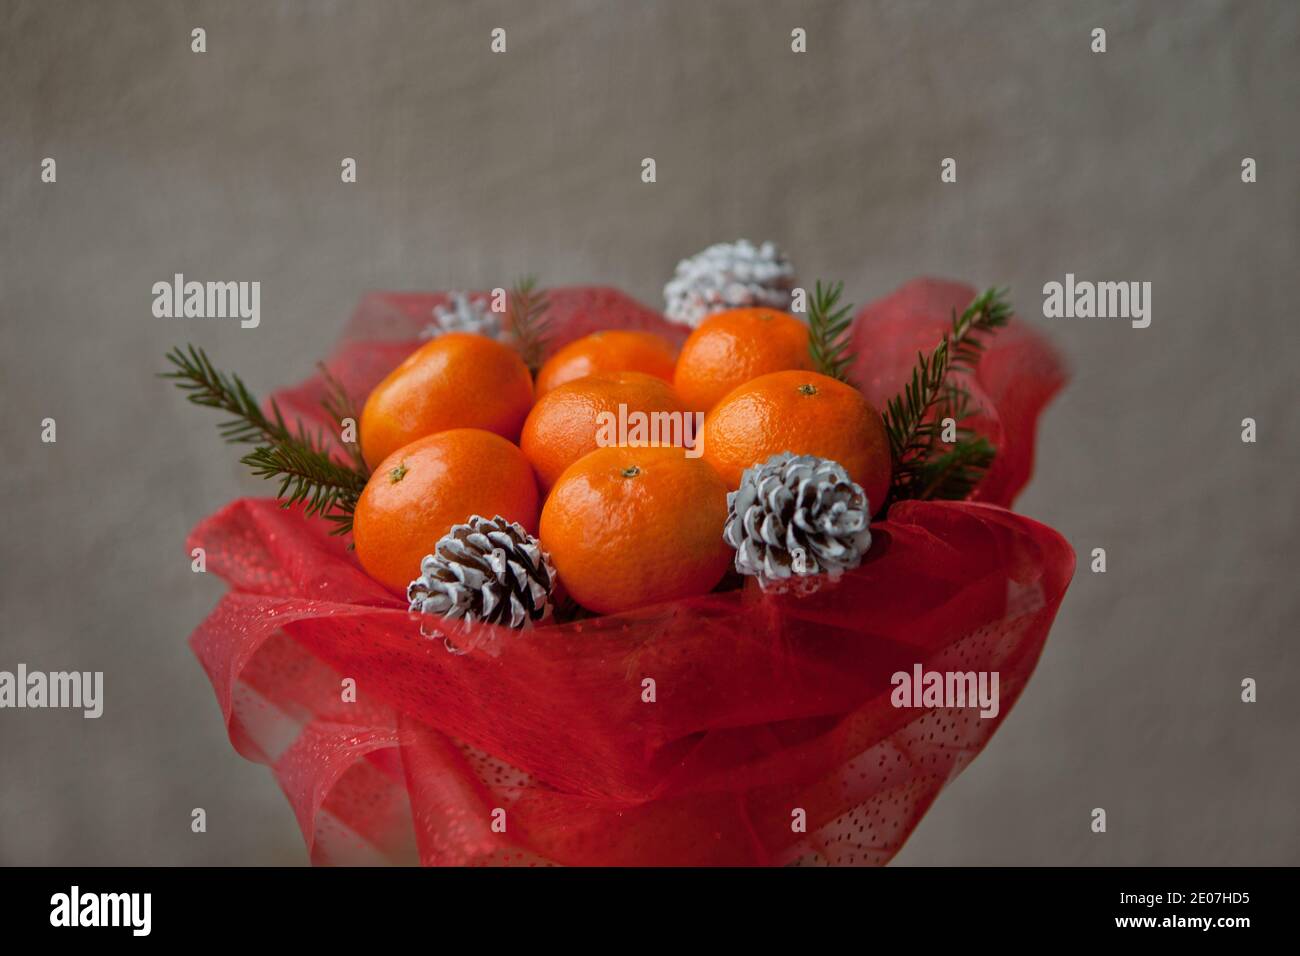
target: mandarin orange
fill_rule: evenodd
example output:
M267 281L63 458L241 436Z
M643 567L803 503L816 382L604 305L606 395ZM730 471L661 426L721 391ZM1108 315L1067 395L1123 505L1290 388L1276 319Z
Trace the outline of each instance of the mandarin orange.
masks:
M519 448L499 435L480 429L450 429L420 438L392 453L375 469L357 503L352 520L356 554L366 572L391 589L402 592L420 573L421 562L453 524L464 522L476 514L490 519L499 515L536 533L539 497L532 470Z
M610 421L627 420L636 412L650 417L662 412L681 420L686 411L670 384L659 378L639 372L591 375L565 383L547 392L533 408L523 426L520 447L536 472L543 491L549 490L566 467L599 446L598 438ZM678 429L678 440L684 437Z
M692 333L683 346L675 368L674 383L679 395L690 409L706 412L734 388L757 376L776 371L811 368L808 326L791 314L768 308L738 308L717 313L704 320Z
M647 332L614 329L596 332L565 345L546 361L537 375L536 392L539 398L559 385L591 374L637 371L672 382L676 354L673 345L660 336Z
M882 506L890 484L891 456L882 417L856 388L819 373L807 371L782 371L757 377L728 393L706 417L703 434L703 455L731 490L738 487L744 470L782 452L815 455L837 461L864 490L873 513Z
M605 447L588 453L563 472L543 506L540 522L541 545L550 553L560 582L578 603L595 612L613 613L649 604L706 593L719 583L734 554L721 536L727 515L727 491L720 478L702 459L686 457L682 449L670 447Z
M362 453L371 469L399 448L419 438L452 428L481 428L515 441L533 401L532 379L527 367L514 349L484 336L467 333L446 333L417 349L373 389L366 402L359 422Z

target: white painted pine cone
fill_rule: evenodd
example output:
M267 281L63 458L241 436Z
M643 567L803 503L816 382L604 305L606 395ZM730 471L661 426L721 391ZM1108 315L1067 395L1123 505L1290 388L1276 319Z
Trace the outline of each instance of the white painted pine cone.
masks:
M517 524L498 516L490 520L476 515L464 524L455 525L437 544L434 552L421 561L421 576L410 583L407 593L411 611L470 622L485 622L519 628L546 617L552 609L550 599L555 580L554 567L538 541Z
M769 241L757 246L743 239L733 243L718 243L678 263L674 277L665 286L666 315L671 319L695 327L710 314L732 308L745 307L764 307L785 310L790 308L795 280L793 267L778 247Z
M779 588L800 579L825 573L832 579L859 565L870 546L870 506L863 491L837 462L809 455L797 456L786 451L744 471L739 489L728 495L728 516L723 537L736 551L735 566L739 573L756 576L764 588Z
M496 339L501 337L502 325L499 315L491 311L488 300L483 298L472 298L464 292L449 292L450 303L437 305L433 310L434 321L421 331L421 338L435 338L448 332L463 332L477 334Z

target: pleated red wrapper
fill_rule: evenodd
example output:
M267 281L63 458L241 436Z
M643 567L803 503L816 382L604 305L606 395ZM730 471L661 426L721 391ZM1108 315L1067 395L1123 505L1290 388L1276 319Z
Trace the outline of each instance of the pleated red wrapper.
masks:
M247 758L269 765L296 814L313 863L637 865L884 864L898 851L944 785L975 757L1013 707L1036 664L1074 568L1074 553L1058 532L1006 510L1031 475L1036 417L1066 379L1062 361L1041 337L1015 320L995 338L968 384L982 408L976 426L995 440L999 457L970 502L900 502L872 526L873 543L862 567L807 596L764 593L754 585L625 613L517 631L481 624L457 639L461 654L424 635L402 599L368 577L327 523L262 499L239 499L200 523L189 539L230 588L190 641L216 692L234 747ZM919 279L860 311L854 323L855 380L878 408L901 388L920 349L929 349L976 291L960 284ZM358 400L411 350L445 294L374 293L363 300L327 367ZM611 288L551 289L555 346L601 328L652 329L680 343L688 331ZM984 718L978 706L895 707L891 677L922 672L998 673L998 713ZM314 379L275 395L286 416L335 428L320 407L324 382Z

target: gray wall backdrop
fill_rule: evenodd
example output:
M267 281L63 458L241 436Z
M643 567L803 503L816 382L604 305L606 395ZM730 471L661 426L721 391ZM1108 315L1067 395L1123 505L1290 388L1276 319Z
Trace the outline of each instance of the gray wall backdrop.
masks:
M227 743L212 692L184 639L220 595L219 581L191 574L182 537L199 518L236 495L266 492L217 440L213 421L153 377L168 346L192 339L262 390L306 376L366 289L490 287L532 270L552 284L608 282L654 305L677 259L719 239L777 239L806 278L839 276L859 303L922 273L1010 285L1023 311L1069 354L1077 377L1043 420L1038 473L1019 509L1062 530L1080 554L1106 547L1109 573L1078 572L1033 682L987 751L941 796L897 863L1298 863L1297 673L1296 322L1300 252L1300 5L1293 3L792 3L0 2L0 365L3 369L0 666L106 671L106 714L96 722L68 712L0 711L0 863L301 863L306 859L294 819L267 770L239 759ZM262 327L152 318L150 285L179 271L196 278L262 281ZM1041 286L1064 276L1153 282L1153 325L1042 320ZM487 52L492 27L508 28L508 54ZM359 160L359 183L339 183L343 156ZM1258 444L1238 440L1243 416L1259 419ZM1259 679L1259 703L1238 701L1244 676ZM38 181L42 157L58 159L58 184ZM939 183L942 158L958 159L958 184ZM658 184L638 180L643 156L657 158ZM789 52L794 26L808 29L808 54ZM1108 53L1090 53L1090 29L1108 30ZM194 806L207 808L209 833L189 832ZM208 53L190 53L192 27L207 28ZM38 440L44 417L58 420L57 445ZM1258 160L1259 182L1241 183L1242 157ZM1105 836L1088 830L1096 806L1110 813Z

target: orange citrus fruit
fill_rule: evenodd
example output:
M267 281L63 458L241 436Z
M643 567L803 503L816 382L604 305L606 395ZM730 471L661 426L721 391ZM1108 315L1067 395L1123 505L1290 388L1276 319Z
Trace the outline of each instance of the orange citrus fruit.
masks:
M607 330L597 332L571 342L559 350L544 363L537 376L536 391L539 397L559 385L592 374L637 371L672 382L676 350L668 341L657 335L645 331Z
M721 536L727 516L727 491L717 474L700 458L688 458L679 447L605 447L591 452L564 470L543 506L540 522L541 545L550 553L560 582L577 602L595 612L612 613L648 604L707 593L721 580L734 554Z
M891 477L891 458L886 432L880 415L856 388L824 375L808 371L782 371L760 376L736 388L720 401L706 417L703 435L703 455L732 490L739 486L743 470L782 452L813 455L837 461L864 490L873 513L883 505Z
M480 428L515 441L533 400L532 380L527 366L513 349L487 337L466 333L446 333L418 348L373 389L366 402L359 425L363 457L372 469L394 451L419 438L452 428Z
M706 412L734 388L760 375L782 370L811 368L808 326L789 313L765 308L738 308L717 313L704 320L687 339L677 360L674 383L679 395L690 409Z
M434 552L437 541L455 525L475 515L492 518L498 515L521 524L532 534L537 528L538 494L532 469L518 447L493 432L470 428L446 430L418 439L389 455L372 474L357 503L353 517L353 536L358 559L369 575L395 591L402 591L419 575L422 557Z
M656 377L636 372L587 376L558 386L542 397L533 408L523 426L520 447L536 472L542 489L547 491L565 469L584 455L602 445L620 444L623 437L639 444L681 444L685 437L682 433L686 411L670 384ZM649 421L657 413L670 413L659 419L658 442L650 441L649 429L643 437L633 433L634 413L641 413L641 421ZM675 418L679 423L675 436L667 426ZM620 420L627 426L627 436L617 434Z

